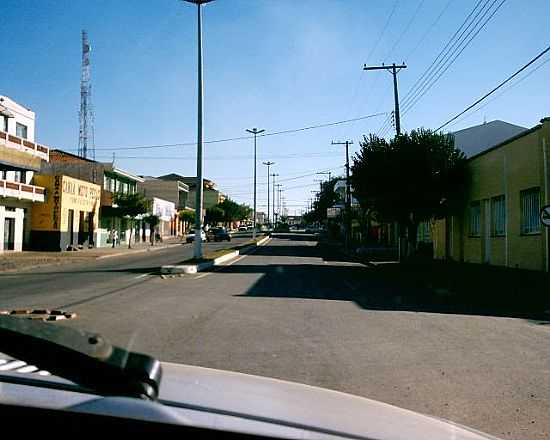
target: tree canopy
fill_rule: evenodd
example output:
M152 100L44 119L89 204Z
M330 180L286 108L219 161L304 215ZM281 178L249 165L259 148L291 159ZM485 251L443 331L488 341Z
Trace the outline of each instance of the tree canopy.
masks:
M454 146L453 136L424 129L420 129L399 136L389 141L373 135L364 138L360 150L353 159L351 181L355 196L362 206L374 209L381 219L406 223L412 218L414 223L436 217L443 217L463 203L464 191L467 182L465 154Z
M318 221L324 221L327 217L327 209L333 206L340 201L341 197L335 190L335 185L339 178L333 178L328 181L322 183L320 192L319 192L317 200L313 204L313 209L304 215L304 220L308 223L312 223Z
M130 230L130 234L128 238L128 248L131 248L131 243L134 220L139 216L145 214L149 211L149 203L141 193L136 192L127 194L123 193L115 193L113 197L114 208L115 212L118 216L127 218L129 221L131 226Z

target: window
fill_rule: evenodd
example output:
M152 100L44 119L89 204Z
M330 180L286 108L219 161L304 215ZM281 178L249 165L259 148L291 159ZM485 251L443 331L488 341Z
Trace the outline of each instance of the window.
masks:
M104 176L104 190L109 191L110 191L111 185L111 178L108 176Z
M540 204L540 188L534 188L520 192L521 204L521 234L531 234L540 232L540 222L539 218Z
M1 170L0 173L0 179L5 180L7 179L7 171L5 170Z
M476 237L480 237L480 203L481 202L477 201L470 204L470 236Z
M21 182L21 171L16 171L15 170L14 175L13 181L16 182Z
M418 226L417 237L417 241L420 242L430 242L432 241L431 232L430 222L428 221L421 221Z
M2 131L7 132L8 132L8 118L7 116L3 116L2 127Z
M24 125L18 122L16 124L16 136L21 137L19 138L27 139L28 131L27 126Z
M504 236L506 232L506 210L505 195L494 197L491 200L491 214L492 226L491 224L492 235L497 236Z

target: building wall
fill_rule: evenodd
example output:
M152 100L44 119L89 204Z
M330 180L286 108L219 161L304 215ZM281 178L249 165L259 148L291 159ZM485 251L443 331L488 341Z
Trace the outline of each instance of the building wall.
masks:
M16 124L21 123L27 127L27 140L34 142L35 136L35 113L32 111L17 103L8 97L4 96L0 96L0 104L7 108L13 115L13 118L8 118L8 133L16 136ZM0 126L0 130L4 129Z
M540 206L550 203L545 191L544 160L543 153L543 141L545 141L549 160L550 154L550 120L544 120L541 125L501 146L469 159L468 165L471 181L467 207L462 214L453 219L462 221L462 229L451 234L454 246L452 257L461 261L476 263L484 263L526 269L545 270L547 257L546 242L548 231L541 224L540 231L526 235L521 231L521 192L533 188L540 188ZM493 225L491 202L492 198L505 195L506 231L504 236L495 236L492 231ZM434 243L434 254L436 258L444 258L446 242L444 220L436 221L437 239ZM471 202L480 202L480 237L473 237L470 233L470 210L469 206ZM550 180L550 173L546 178Z
M101 186L67 176L57 176L37 175L34 180L41 186L45 187L47 191L47 199L45 203L33 207L32 214L31 236L33 248L44 250L64 251L71 242L75 245L81 244L88 245L92 240L94 245L97 240L96 235L99 222L100 193ZM93 238L89 240L89 234L80 229L81 211L85 220L89 220L88 213L92 214L91 223L91 234ZM73 210L73 224L71 229L69 223L69 210Z

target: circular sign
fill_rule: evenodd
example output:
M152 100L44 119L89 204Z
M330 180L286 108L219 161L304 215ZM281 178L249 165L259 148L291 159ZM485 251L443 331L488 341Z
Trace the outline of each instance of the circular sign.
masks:
M540 214L540 220L543 225L547 227L550 227L550 205L549 205L542 207Z

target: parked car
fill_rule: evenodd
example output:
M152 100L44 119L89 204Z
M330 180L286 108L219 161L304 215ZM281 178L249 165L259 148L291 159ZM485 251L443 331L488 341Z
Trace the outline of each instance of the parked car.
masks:
M194 241L196 235L195 230L190 230L188 234L186 236L186 243L190 243ZM201 241L207 241L206 233L202 230L200 231L201 237Z
M289 225L285 223L279 223L281 224L277 224L274 230L274 232L289 232Z
M230 233L225 229L227 228L219 227L214 227L216 228L211 228L206 235L207 237L207 241L213 241L217 242L222 241L231 241L231 237Z
M241 226L237 229L242 232L242 231L246 231L249 229L245 226Z

